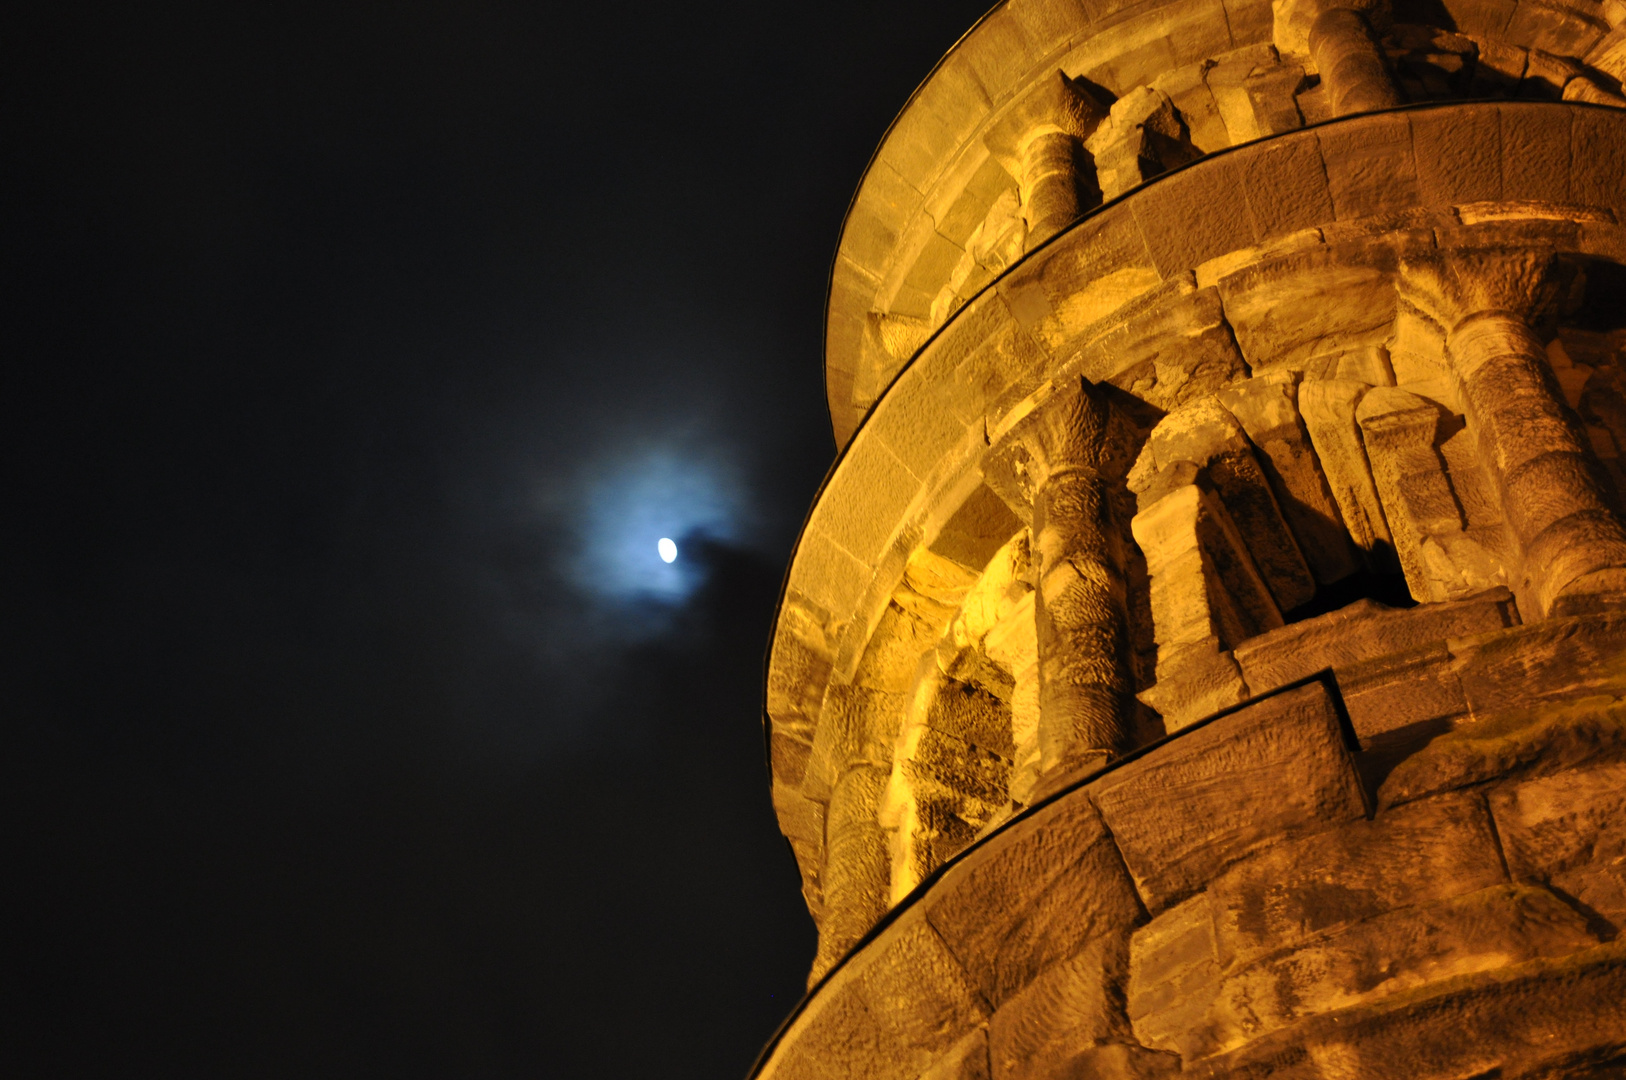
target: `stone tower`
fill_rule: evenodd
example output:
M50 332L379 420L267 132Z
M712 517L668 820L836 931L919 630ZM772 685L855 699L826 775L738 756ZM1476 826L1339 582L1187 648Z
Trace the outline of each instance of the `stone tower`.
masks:
M870 163L847 216L831 276L826 335L828 401L840 454L800 535L777 616L766 697L774 801L820 935L808 993L756 1066L762 1080L1027 1080L1170 1076L1441 1080L1626 1077L1626 468L1626 2L1617 0L1005 0L956 44L910 99Z

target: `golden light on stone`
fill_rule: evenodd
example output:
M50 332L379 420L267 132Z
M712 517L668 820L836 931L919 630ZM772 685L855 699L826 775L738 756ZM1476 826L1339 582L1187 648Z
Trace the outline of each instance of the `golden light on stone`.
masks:
M1008 0L956 44L890 129L851 206L832 271L825 339L829 409L841 453L798 540L777 617L766 686L773 801L820 935L807 998L759 1061L755 1074L785 1080L1050 1080L1065 1077L1401 1078L1626 1077L1626 468L1626 3L1453 0L1426 8L1371 0L1160 0L1133 5Z

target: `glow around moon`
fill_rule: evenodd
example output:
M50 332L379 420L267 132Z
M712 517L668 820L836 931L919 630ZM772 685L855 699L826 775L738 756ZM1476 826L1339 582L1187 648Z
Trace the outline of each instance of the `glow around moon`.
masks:
M613 605L678 605L687 600L706 578L705 559L678 558L680 546L689 548L689 541L738 542L741 532L746 490L734 464L713 448L692 447L677 443L590 461L571 497L556 504L571 521L578 542L574 554L567 558L567 573L585 594ZM658 538L654 554L651 559L651 540Z

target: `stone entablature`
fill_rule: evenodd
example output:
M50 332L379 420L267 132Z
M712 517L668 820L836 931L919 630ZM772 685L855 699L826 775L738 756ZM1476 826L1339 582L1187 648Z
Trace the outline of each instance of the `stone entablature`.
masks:
M1422 613L1498 587L1497 619L1565 617L1615 588L1624 557L1616 509L1626 412L1620 390L1624 318L1604 326L1626 259L1626 112L1571 104L1506 103L1421 108L1341 119L1203 159L1091 214L1021 261L952 317L899 376L834 468L798 543L769 663L769 717L775 801L822 935L815 975L829 968L897 902L976 837L1096 764L1092 755L1133 747L1282 684L1271 643L1308 632L1297 608L1397 570ZM1352 718L1390 670L1425 675L1430 695L1451 698L1449 631L1418 643L1416 656L1373 647L1344 661L1363 690L1341 682ZM1405 732L1363 731L1364 752L1403 755L1462 711L1388 702ZM1055 415L1100 434L1076 445L1047 433ZM1082 672L1073 660L1092 640L1117 661ZM1454 276L1496 284L1497 296L1467 301Z
M1617 0L1544 3L1533 0L1450 0L1442 5L1321 0L1176 0L1123 4L1070 0L1010 0L991 11L942 61L893 122L850 207L832 272L826 330L827 392L838 445L843 445L893 377L944 322L1002 272L1081 213L1201 155L1344 115L1410 102L1458 98L1554 98L1620 106L1626 69L1626 5Z
M1397 611L1362 603L1264 635L1237 656L1263 694L1064 787L939 868L817 983L760 1060L752 1080L1016 1080L1072 1076L1441 1080L1619 1076L1626 1063L1626 950L1616 936L1626 917L1626 628L1621 614L1586 614L1521 625L1506 589L1485 596Z

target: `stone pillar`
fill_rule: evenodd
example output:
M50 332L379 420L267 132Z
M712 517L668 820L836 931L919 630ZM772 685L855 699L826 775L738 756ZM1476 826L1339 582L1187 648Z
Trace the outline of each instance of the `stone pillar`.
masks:
M1040 130L1024 143L1020 157L1020 195L1031 246L1058 233L1080 215L1077 167L1078 146L1076 138L1063 130Z
M1099 197L1094 175L1080 169L1082 140L1094 131L1109 112L1088 91L1058 71L1050 78L1041 80L1027 93L1009 107L984 136L985 145L1017 181L1022 211L1028 230L1026 246L1031 249L1065 228Z
M1396 107L1403 101L1367 19L1361 12L1347 7L1333 7L1321 12L1311 25L1308 40L1309 50L1327 90L1334 114L1339 116Z
M1127 657L1125 588L1118 542L1109 520L1105 465L1109 411L1104 395L1088 382L1071 380L1015 426L991 454L990 470L1003 470L1021 489L1020 499L1030 508L1036 590L1034 610L1038 651L1040 760L1043 773L1082 767L1111 758L1127 749L1128 721L1134 688Z
M1526 617L1548 615L1562 597L1619 588L1626 577L1626 528L1609 508L1591 450L1576 427L1553 377L1541 339L1532 327L1552 315L1571 282L1572 269L1548 251L1525 249L1476 249L1403 263L1400 283L1402 295L1444 328L1447 358L1483 468L1498 497L1522 561L1515 589Z

